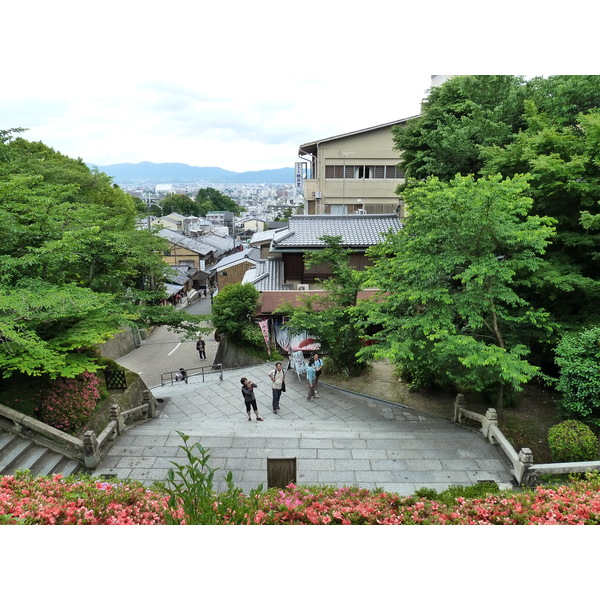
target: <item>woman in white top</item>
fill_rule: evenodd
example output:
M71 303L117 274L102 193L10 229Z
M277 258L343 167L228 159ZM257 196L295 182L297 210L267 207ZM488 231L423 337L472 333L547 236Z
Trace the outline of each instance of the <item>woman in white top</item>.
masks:
M273 408L273 413L277 414L279 410L279 404L281 395L285 380L285 371L283 371L281 362L277 362L273 371L269 373L269 377L272 382Z

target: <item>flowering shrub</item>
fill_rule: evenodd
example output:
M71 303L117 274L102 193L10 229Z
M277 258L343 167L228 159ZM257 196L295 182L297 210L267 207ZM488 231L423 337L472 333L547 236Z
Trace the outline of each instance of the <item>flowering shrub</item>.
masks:
M28 472L20 472L13 476L4 476L0 481L0 514L5 522L20 524L94 524L98 525L121 524L165 524L165 511L169 511L166 496L147 490L138 483L101 480L66 478L58 474L48 477L33 478Z
M238 507L223 511L217 493L212 504L203 510L215 511L209 520L218 524L235 522L253 524L507 524L600 524L600 480L597 476L555 488L540 487L535 490L489 494L484 498L456 498L454 503L445 504L437 500L378 492L355 488L302 488L291 485L284 489L271 489L250 499L240 494ZM0 478L0 524L145 524L186 523L183 506L170 507L167 493L149 490L135 482L67 478L57 475L33 479L26 471ZM237 512L238 518L231 520L231 511Z
M40 398L40 419L45 423L60 430L70 433L76 433L88 422L94 411L100 398L99 381L96 375L87 371L74 378L59 378L50 384L50 389Z

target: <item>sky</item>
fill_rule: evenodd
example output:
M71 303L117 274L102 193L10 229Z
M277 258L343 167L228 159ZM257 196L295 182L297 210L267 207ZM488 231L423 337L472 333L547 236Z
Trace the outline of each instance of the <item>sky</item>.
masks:
M590 2L575 0L568 5L578 27L565 27L564 5L547 5L543 13L536 4L513 0L485 4L475 0L419 4L378 0L360 3L325 0L304 3L275 0L231 0L227 2L110 0L96 3L68 0L25 0L0 8L0 130L23 127L22 138L42 142L65 155L99 166L128 162L179 162L197 166L215 166L236 172L293 167L301 144L417 115L434 74L498 74L589 73L594 59L595 22L582 12Z

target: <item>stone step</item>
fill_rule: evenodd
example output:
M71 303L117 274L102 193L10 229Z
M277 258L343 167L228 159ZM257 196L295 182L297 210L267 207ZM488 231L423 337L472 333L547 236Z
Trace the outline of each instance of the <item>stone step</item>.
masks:
M157 419L140 424L132 428L132 433L142 436L169 436L178 431L191 436L215 436L219 435L257 437L263 436L267 437L288 436L302 437L317 434L321 436L344 436L351 432L353 436L394 437L406 436L442 437L446 434L457 437L457 426L451 423L419 423L407 426L397 423L372 423L356 422L346 423L322 421L307 421L303 420L285 421L244 422L240 423L231 420L219 421L205 421L197 423L188 420L178 421L171 419ZM469 436L474 433L465 431L465 435Z
M66 476L81 471L80 463L35 443L10 432L2 431L0 435L0 475L13 475L19 470L29 470L33 476L46 475L60 473Z
M33 443L29 440L15 436L15 439L10 443L6 445L0 457L0 474L4 474L5 470L18 462L19 458L30 448L33 447Z

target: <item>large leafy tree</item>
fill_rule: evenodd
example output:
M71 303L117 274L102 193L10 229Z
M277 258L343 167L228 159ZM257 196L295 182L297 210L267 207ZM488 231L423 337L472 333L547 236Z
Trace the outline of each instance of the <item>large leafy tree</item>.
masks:
M534 303L541 301L566 330L597 325L600 319L600 306L597 300L600 290L600 233L598 229L600 186L600 76L570 75L534 78L528 81L513 76L458 76L432 90L424 104L422 116L395 130L395 146L401 153L401 164L406 171L408 188L429 176L436 176L445 181L451 180L456 173L471 174L475 177L498 174L508 178L518 174L530 174L530 197L534 200L533 213L555 218L557 233L546 253L543 266L528 280L529 288L521 291Z
M547 313L539 307L531 306L517 291L540 268L542 255L553 233L552 219L528 215L533 202L526 194L528 186L524 175L502 180L499 175L478 179L458 175L448 183L432 178L406 191L410 214L404 228L370 251L375 265L369 270L369 282L380 290L375 302L371 302L360 311L379 331L374 337L375 345L361 352L387 358L400 365L418 387L436 382L454 385L460 389L491 393L493 389L499 406L507 389L516 391L536 374L537 368L527 361L528 343L538 330L551 328Z
M257 349L265 343L261 331L253 320L257 312L258 306L259 292L253 284L234 283L225 286L214 296L211 320L218 332L227 336L228 340L237 345Z
M167 196L161 201L160 205L164 214L175 212L185 216L199 216L199 208L196 202L188 196L184 194L172 194Z
M545 300L546 306L569 330L590 323L598 323L600 319L600 231L594 226L599 217L598 202L600 195L600 112L596 110L573 118L573 122L561 125L567 119L560 110L558 118L548 113L540 113L534 102L528 101L527 106L527 128L516 137L513 143L503 148L494 147L486 149L483 154L487 158L482 173L500 173L507 177L520 173L530 173L531 194L536 212L556 218L557 234L549 248L544 266L532 282L534 295Z
M167 266L159 255L165 241L148 231L135 229L136 212L131 197L112 184L106 175L89 169L81 160L73 160L38 142L13 139L11 131L0 134L0 350L0 369L6 378L15 370L32 375L45 374L71 377L86 370L96 370L91 347L107 340L128 324L168 323L172 326L182 326L184 319L170 307L152 307L153 302L164 296L161 286Z
M207 212L218 211L224 211L231 212L238 216L241 212L241 207L238 205L228 196L211 187L199 189L195 198L195 202L197 206L199 216L206 216Z
M341 237L325 235L320 238L327 246L321 250L308 252L305 257L305 264L307 268L318 265L327 265L330 271L330 276L319 281L327 293L323 295L302 294L303 303L297 308L288 303L277 310L289 316L286 327L297 332L307 331L319 342L321 350L327 357L328 370L350 376L358 375L365 369L366 363L360 360L358 355L364 335L363 321L352 314L352 309L359 304L358 295L363 286L365 272L354 269L350 266L349 257L353 251L343 247Z
M501 146L510 143L523 124L523 106L525 91L523 78L512 76L458 76L449 80L441 86L432 89L428 98L424 102L421 116L393 129L394 146L402 152L400 164L407 177L420 180L430 176L435 176L443 180L449 180L459 173L464 175L478 173L482 166L481 147L493 145Z

